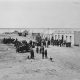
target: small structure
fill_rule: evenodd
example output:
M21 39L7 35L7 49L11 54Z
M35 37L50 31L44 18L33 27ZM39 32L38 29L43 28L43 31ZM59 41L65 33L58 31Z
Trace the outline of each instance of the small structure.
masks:
M25 29L22 33L22 35L26 37L27 34L28 36L28 31L26 30Z
M15 30L15 31L11 33L13 34L18 34L19 32Z
M80 46L80 31L74 31L74 45L76 46Z

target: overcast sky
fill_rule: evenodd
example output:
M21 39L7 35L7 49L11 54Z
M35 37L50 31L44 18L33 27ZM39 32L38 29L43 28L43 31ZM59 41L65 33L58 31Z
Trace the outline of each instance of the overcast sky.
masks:
M78 0L0 0L0 28L20 28L18 27L23 28L49 28L47 27L56 28L79 28L80 26L80 1Z

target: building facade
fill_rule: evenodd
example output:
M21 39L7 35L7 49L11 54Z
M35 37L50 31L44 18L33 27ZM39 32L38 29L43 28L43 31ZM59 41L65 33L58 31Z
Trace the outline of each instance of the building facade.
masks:
M65 41L70 42L74 45L76 43L77 43L76 39L75 41L76 37L75 31L80 31L80 28L13 28L15 29L10 28L12 29L7 29L8 33L10 31L14 31L15 30L20 32L24 32L22 31L27 30L29 33L30 36L32 33L36 33L34 34L39 33L40 33L43 38L47 37L51 39L52 35L54 38L55 39L61 39L63 35L64 40L67 40ZM6 30L6 29L5 28L5 30ZM1 31L2 31L2 30L1 29ZM4 31L4 30L3 29L3 31ZM9 31L8 32L8 30L9 30ZM78 36L79 36L79 35L78 34Z
M74 31L74 45L76 46L80 46L80 31Z

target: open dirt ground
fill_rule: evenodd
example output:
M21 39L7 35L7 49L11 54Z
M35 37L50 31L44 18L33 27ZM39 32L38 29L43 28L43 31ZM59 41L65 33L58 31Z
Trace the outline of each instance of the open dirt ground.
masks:
M33 60L28 60L27 57L29 54L30 53L16 53L15 49L13 45L10 45L0 44L0 80L80 80L80 48L78 47L73 47L69 48L63 47L50 46L48 49L48 57L52 56L51 57L53 58L53 62L52 62L48 59L42 59L42 58L41 54L38 54L35 52L35 59ZM33 50L35 51L35 49Z

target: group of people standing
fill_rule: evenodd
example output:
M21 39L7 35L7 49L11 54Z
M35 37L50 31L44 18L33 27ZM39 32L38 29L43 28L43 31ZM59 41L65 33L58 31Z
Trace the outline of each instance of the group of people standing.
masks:
M37 54L41 54L42 55L42 59L45 59L43 58L47 59L48 58L47 53L47 49L44 49L44 46L39 46L41 47L37 46L36 48L36 52ZM33 59L34 59L34 50L32 48L30 52L30 58L28 55L28 58Z
M64 46L67 47L71 47L71 42L67 42L66 39L65 41L63 36L62 35L62 39L58 39L54 40L53 36L51 39L51 45L56 46L60 46L60 47Z
M47 58L47 50L46 46L44 46L41 42L40 44L42 45L35 45L35 47L33 48L32 46L30 53L30 59L34 59L34 53L35 55L34 51L35 53L34 49L35 48L36 49L36 53L42 55L42 59ZM38 42L38 44L39 44L39 43Z
M55 40L54 40L53 36L51 39L48 39L47 37L44 39L43 40L40 36L40 39L38 36L38 41L37 39L35 43L37 44L35 44L36 48L36 52L37 54L41 54L42 55L42 59L47 58L48 58L47 53L47 47L48 49L49 45L58 46L62 47L60 46L66 46L67 48L67 46L71 47L71 43L69 43L65 41L64 41L63 37L64 38L62 35L62 39L57 40L59 39ZM34 59L34 50L32 48L30 54L31 52L31 59ZM31 42L30 41L30 43L31 43Z
M42 54L42 59L47 58L47 49L44 49L44 46L40 46L40 49L37 45L36 52L38 55L39 53Z

